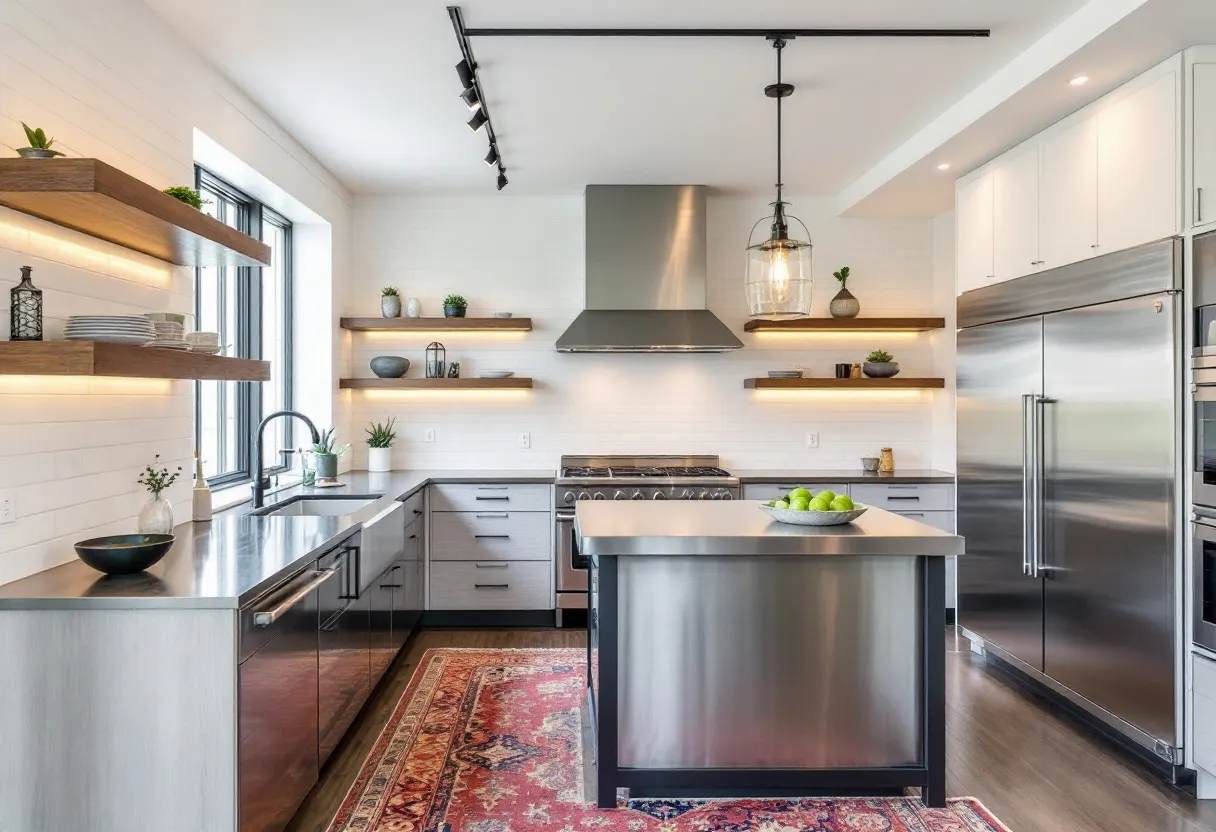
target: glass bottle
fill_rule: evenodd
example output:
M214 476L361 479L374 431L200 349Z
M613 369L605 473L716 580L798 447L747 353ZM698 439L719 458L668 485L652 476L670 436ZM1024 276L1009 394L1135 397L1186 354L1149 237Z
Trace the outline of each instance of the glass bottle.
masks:
M32 267L24 266L20 269L22 276L20 283L11 290L10 327L10 341L43 341L43 325L42 292L33 285L31 279Z

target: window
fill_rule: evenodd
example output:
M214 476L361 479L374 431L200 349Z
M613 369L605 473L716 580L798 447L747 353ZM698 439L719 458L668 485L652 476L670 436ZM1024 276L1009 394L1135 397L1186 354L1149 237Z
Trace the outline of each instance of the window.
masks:
M271 381L262 384L224 381L197 382L196 409L196 438L208 484L213 487L251 481L253 474L252 458L253 434L264 415L292 406L292 223L202 168L196 168L197 187L204 201L203 211L228 225L265 242L271 249L271 266L263 268L212 266L197 269L195 311L198 330L217 331L226 355L267 360L271 365ZM268 473L286 470L277 450L292 447L292 424L282 418L269 425L265 435L263 463Z

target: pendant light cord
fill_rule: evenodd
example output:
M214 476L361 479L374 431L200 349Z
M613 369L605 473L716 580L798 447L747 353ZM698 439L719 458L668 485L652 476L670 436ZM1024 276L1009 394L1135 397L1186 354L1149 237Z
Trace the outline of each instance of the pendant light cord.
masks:
M778 205L780 205L782 198L783 181L782 176L782 100L783 96L778 96L776 100L777 108L777 180L776 184ZM774 41L777 57L777 85L782 84L782 52L786 42L779 38Z

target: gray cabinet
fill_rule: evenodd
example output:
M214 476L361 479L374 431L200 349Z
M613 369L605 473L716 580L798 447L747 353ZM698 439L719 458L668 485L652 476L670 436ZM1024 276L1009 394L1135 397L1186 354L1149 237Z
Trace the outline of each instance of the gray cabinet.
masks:
M392 579L392 617L391 636L395 651L400 649L418 623L423 609L423 590L424 586L422 532L425 525L421 522L416 522L407 527L405 545L402 557L395 563Z
M365 592L368 598L369 606L370 682L370 686L374 688L395 657L398 645L395 641L393 631L393 602L395 589L400 578L401 567L394 563L376 579Z

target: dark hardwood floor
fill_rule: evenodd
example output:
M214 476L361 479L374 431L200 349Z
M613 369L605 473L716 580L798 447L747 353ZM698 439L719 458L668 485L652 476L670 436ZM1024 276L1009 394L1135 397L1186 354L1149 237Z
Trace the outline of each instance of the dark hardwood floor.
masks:
M1201 804L1158 779L1099 738L1046 710L1037 700L1005 684L984 667L984 660L971 654L966 639L948 635L947 704L948 795L977 797L1015 832L1216 832L1216 805ZM439 647L576 647L585 645L584 631L530 630L429 630L413 636L330 761L287 832L324 832L426 650Z

